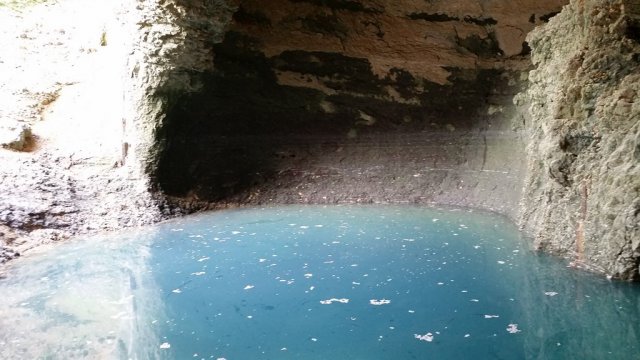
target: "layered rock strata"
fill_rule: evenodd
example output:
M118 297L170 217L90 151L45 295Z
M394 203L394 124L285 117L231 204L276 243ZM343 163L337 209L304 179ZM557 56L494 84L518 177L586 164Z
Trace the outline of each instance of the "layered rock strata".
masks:
M189 43L210 54L210 64L200 60L195 66L177 66L172 73L184 76L188 91L167 91L166 113L156 135L161 148L151 175L161 191L177 200L182 207L193 209L239 204L288 203L397 202L427 204L446 204L481 207L516 216L523 172L524 144L517 130L523 122L511 98L523 89L530 64L524 35L559 11L562 1L520 2L452 1L445 2L401 1L301 1L279 0L267 3L247 0L236 2L229 22L220 33L221 21L197 15L208 11L208 3L184 5L197 13L185 18L211 20L187 25Z

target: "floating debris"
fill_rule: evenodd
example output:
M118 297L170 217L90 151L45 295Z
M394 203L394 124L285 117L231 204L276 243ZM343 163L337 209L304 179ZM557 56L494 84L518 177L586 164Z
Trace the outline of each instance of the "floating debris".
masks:
M518 329L518 324L509 324L507 328L506 329L509 333L513 334L521 332L522 331Z
M177 288L179 289L176 289L172 290L172 292L178 294L182 293L181 289Z
M414 338L418 339L420 341L432 342L434 338L433 334L429 332L430 333L428 333L424 335L414 334Z
M389 304L392 301L385 299L381 299L379 300L375 299L371 299L370 302L371 305L375 305L376 306Z
M252 285L246 285L244 288L244 290L249 290L254 288L256 286Z
M484 318L487 319L495 318L499 318L499 315L484 315Z
M160 347L162 349L168 349L172 346L167 342L165 342L161 344Z
M554 296L558 295L558 293L553 291L551 291L543 293L547 296L553 297Z
M321 304L326 305L333 304L331 303L337 302L341 303L346 304L349 302L349 299L345 298L331 298L333 299L321 300L320 302Z

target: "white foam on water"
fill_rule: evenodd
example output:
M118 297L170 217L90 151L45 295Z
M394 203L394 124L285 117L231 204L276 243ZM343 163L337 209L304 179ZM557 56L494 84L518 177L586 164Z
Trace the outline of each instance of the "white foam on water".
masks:
M322 300L319 302L324 305L329 305L337 302L338 303L346 304L349 303L350 300L347 298L330 298L332 299Z

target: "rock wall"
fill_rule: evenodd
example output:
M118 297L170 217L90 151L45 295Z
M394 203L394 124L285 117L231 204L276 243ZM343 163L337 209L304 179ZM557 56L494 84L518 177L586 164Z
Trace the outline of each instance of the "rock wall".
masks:
M140 111L151 108L145 103L143 108L123 100L143 98L143 84L132 84L127 61L137 44L138 25L143 9L137 9L130 1L76 0L63 0L54 2L13 2L17 9L0 4L0 49L0 131L0 204L0 263L37 246L63 240L75 235L87 234L152 223L161 219L157 201L150 196L148 179L134 151L130 151L131 138L144 140L144 122L139 121L132 127L133 119L145 117ZM21 143L3 138L4 129L30 129Z
M559 11L563 1L364 1L276 0L268 2L242 0L229 7L232 21L211 23L209 3L193 1L183 4L186 12L179 22L192 48L178 51L187 55L197 48L204 57L193 66L178 65L172 74L180 77L164 82L166 110L155 136L161 147L150 172L160 191L171 196L182 208L195 209L228 204L379 202L441 203L487 208L516 216L523 174L524 145L518 131L523 121L511 98L523 88L530 62L524 35Z
M133 10L137 25L135 46L129 59L128 70L130 76L128 80L126 129L130 154L136 158L131 160L143 167L146 173L153 174L156 170L159 154L164 148L165 143L157 141L165 126L167 114L180 97L199 92L203 85L195 75L209 71L213 68L212 44L221 42L226 27L229 23L235 7L225 0L206 1L198 0L150 1L139 0Z
M163 1L61 0L55 1L0 3L0 30L4 35L0 39L0 125L0 263L38 246L81 235L157 222L172 212L164 203L162 194L151 194L148 173L153 173L162 144L156 142L156 133L163 125L166 112L178 94L193 93L201 87L192 75L212 68L211 44L219 42L235 8L223 1Z
M530 86L526 94L532 118L527 126L531 135L527 151L528 158L526 187L522 204L523 212L521 221L525 230L534 236L537 246L545 250L562 254L572 259L574 264L624 279L639 279L640 251L640 103L637 98L640 93L640 7L636 1L606 1L572 0L570 4L547 24L535 30L527 38L533 50L532 59L536 69L530 73Z

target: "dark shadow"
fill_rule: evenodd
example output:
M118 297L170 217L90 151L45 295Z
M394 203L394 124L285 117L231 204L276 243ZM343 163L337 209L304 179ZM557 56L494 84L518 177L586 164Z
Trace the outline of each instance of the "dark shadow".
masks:
M640 19L635 19L637 20L629 20L626 31L626 37L640 43Z
M214 71L190 74L191 82L204 84L198 93L169 95L170 101L164 122L158 133L158 141L163 144L154 180L166 194L176 196L194 195L205 201L244 201L257 189L263 190L271 184L277 184L280 174L295 174L304 164L326 155L334 156L344 146L371 145L374 138L429 135L487 128L497 119L486 111L491 104L509 104L521 85L510 83L508 74L501 70L468 69L450 68L449 84L441 85L418 79L402 69L394 69L384 78L377 77L367 59L351 57L338 53L296 50L283 51L280 55L269 57L259 50L262 44L246 32L234 30L227 32L223 42L211 46L215 56ZM239 27L246 26L268 32L272 25L264 14L241 6L234 17ZM316 17L299 20L309 30L340 37L345 31L344 25L334 18L322 22ZM483 57L500 56L494 37L481 40L470 39L460 46ZM293 76L298 83L308 83L307 87L286 85L285 76ZM321 88L314 85L318 78L323 80ZM396 94L396 99L390 99L390 92Z

